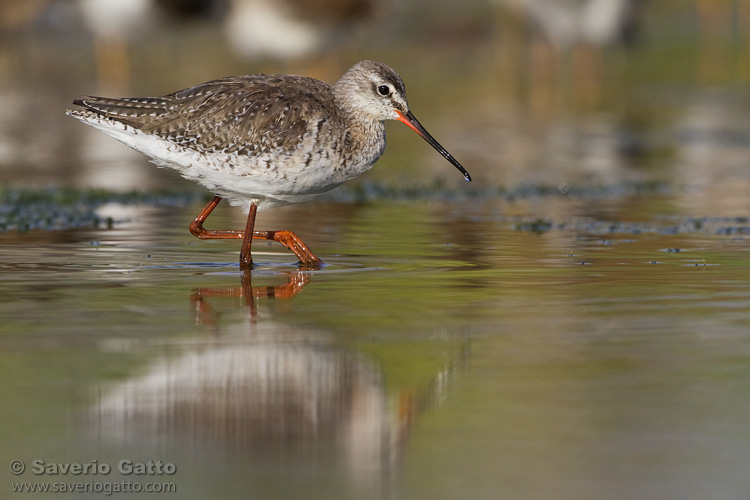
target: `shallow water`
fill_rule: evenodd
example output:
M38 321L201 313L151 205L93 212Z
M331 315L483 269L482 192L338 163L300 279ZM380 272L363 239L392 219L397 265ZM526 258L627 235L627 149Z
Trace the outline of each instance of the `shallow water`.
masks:
M178 209L131 209L131 221L109 229L38 233L25 239L5 236L2 290L2 355L5 368L4 459L118 463L121 459L165 461L176 465L176 475L140 476L135 480L175 482L181 497L202 498L207 491L229 497L251 490L256 497L365 498L434 498L518 496L568 498L603 495L618 498L704 498L709 494L731 499L749 486L743 465L750 459L746 428L750 318L750 259L745 238L701 232L658 231L659 217L621 232L586 231L565 212L579 202L557 199L560 228L539 233L522 229L513 203L490 201L468 205L417 201L369 203L351 208L343 220L339 204L313 204L317 216L300 233L328 264L323 270L301 271L281 247L258 245L251 280L244 280L237 264L238 242L195 242L183 225L200 206ZM304 208L277 210L274 219L297 220ZM230 210L214 219L217 228L231 224ZM156 235L143 235L155 223L164 228ZM114 472L106 480L134 479Z
M95 44L75 31L37 30L31 35L1 38L0 71L0 386L0 462L24 461L26 472L2 475L5 495L15 481L113 486L123 482L175 484L178 498L235 498L582 499L744 498L750 489L748 425L750 380L750 129L745 9L734 1L732 31L691 16L682 3L664 1L650 10L645 41L630 51L604 50L603 74L581 82L564 66L540 79L527 58L536 49L508 41L501 16L478 1L455 9L438 2L423 11L402 10L347 46L301 62L242 61L228 53L211 28L163 30L131 45L131 74L114 81L95 66ZM388 124L388 151L371 172L316 202L260 213L258 229L292 229L328 264L320 270L298 269L294 256L278 245L254 242L255 269L248 276L238 270L238 241L198 241L186 229L209 196L116 142L63 116L64 108L82 93L150 96L228 74L287 71L334 80L354 59L379 58L392 64L405 77L413 111L425 126L473 175L471 184L404 126ZM34 474L34 462L109 464L110 474ZM174 464L176 472L133 475L117 470L123 460ZM243 214L221 204L206 228L243 228Z

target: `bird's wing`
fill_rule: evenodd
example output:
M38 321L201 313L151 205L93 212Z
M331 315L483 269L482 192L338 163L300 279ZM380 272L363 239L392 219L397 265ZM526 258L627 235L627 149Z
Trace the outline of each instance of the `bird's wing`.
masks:
M73 102L96 113L183 146L202 152L236 152L252 155L281 150L293 150L306 133L315 131L326 120L336 119L336 108L330 86L322 81L307 77L255 75L220 79L208 82L161 97L133 98L106 98L89 96Z

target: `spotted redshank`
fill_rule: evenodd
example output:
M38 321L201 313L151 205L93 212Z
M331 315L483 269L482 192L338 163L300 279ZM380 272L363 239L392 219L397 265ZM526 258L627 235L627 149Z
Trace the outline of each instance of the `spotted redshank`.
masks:
M85 109L67 110L68 114L108 134L151 158L156 165L176 169L183 177L196 181L216 195L190 225L190 232L201 239L243 239L239 266L246 270L252 266L251 243L253 238L277 241L295 253L303 267L319 267L322 263L292 231L254 231L257 210L309 200L367 171L383 154L386 142L384 120L395 119L409 126L470 180L469 172L430 135L409 110L402 78L386 64L362 60L352 67L332 86L313 78L290 75L256 75L232 77L211 81L161 97L133 98L86 97L73 103ZM245 230L208 230L203 228L204 221L223 198L248 212Z

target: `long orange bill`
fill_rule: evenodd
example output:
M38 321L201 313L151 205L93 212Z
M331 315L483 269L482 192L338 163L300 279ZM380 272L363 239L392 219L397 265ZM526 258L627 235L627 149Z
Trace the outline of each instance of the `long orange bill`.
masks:
M446 150L431 136L410 111L403 113L397 110L398 120L407 125L419 135L452 164L462 173L467 181L471 181L470 175L460 163Z

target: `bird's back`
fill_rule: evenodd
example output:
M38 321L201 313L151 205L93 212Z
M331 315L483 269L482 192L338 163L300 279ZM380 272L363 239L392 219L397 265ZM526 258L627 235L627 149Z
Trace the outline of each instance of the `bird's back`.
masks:
M338 128L342 127L329 85L316 79L289 75L250 75L225 78L208 82L160 97L126 98L85 97L73 102L86 109L70 111L73 116L95 114L203 154L230 153L249 155L280 149L284 152L293 152L311 125L324 121L330 127Z

